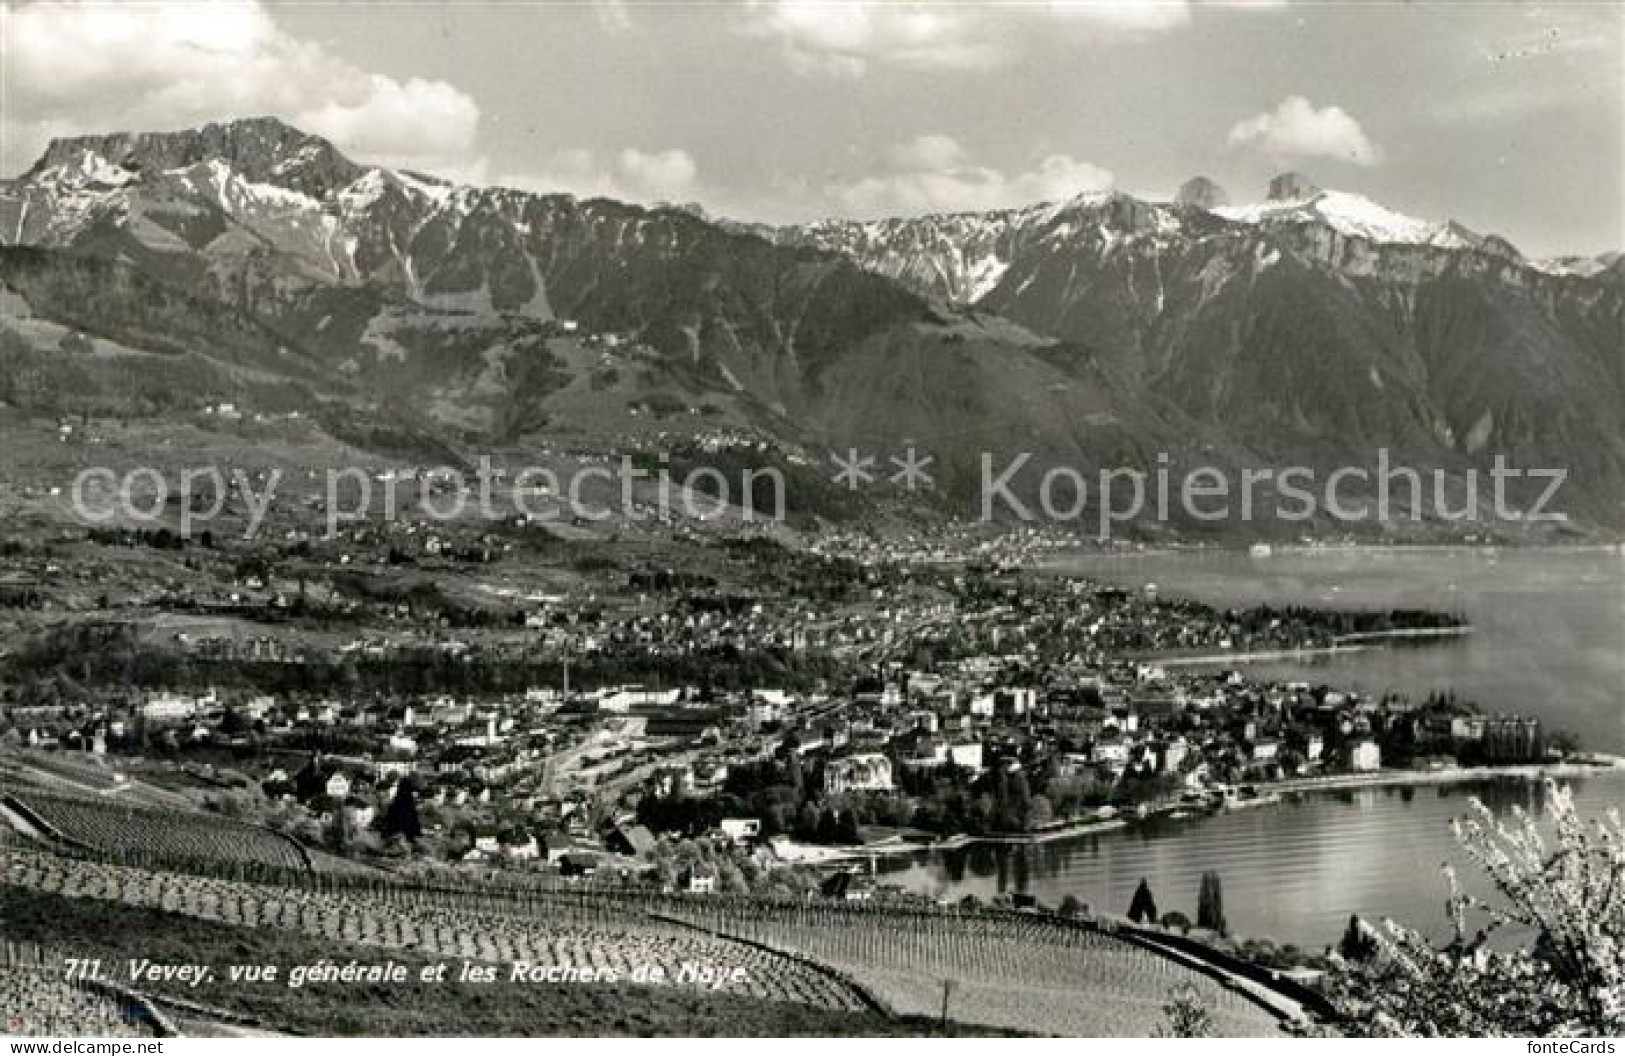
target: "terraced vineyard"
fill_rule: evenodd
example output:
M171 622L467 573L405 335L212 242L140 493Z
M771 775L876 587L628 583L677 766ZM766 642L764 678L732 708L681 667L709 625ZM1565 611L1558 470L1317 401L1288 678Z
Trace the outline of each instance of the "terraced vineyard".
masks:
M154 1037L153 1026L140 1011L108 992L66 981L63 963L58 958L14 957L8 945L0 959L0 1033L29 1036Z
M1253 1037L1278 1034L1277 1020L1247 997L1218 979L1105 930L1037 915L882 906L848 906L754 898L491 886L411 886L391 880L306 877L296 884L259 883L224 873L196 875L79 859L20 846L6 854L0 883L67 897L96 899L254 929L280 929L330 941L501 965L528 964L545 980L552 969L590 970L598 981L632 982L634 971L659 966L668 982L762 1000L839 1011L860 1011L878 1006L905 1017L938 1017L947 982L949 1019L980 1027L1072 1036L1147 1036L1165 1023L1163 1008L1175 987L1190 985L1222 1034ZM692 974L695 967L743 971L742 978L722 980Z
M524 900L442 891L383 887L335 893L140 869L13 848L6 855L3 882L38 891L158 909L229 924L294 930L331 940L502 964L524 962L537 967L616 972L620 982L629 982L633 969L660 966L669 982L773 1001L846 1011L869 1008L862 993L833 974L788 956L631 911L615 900L543 892ZM742 977L716 983L683 974L691 966L743 970Z
M1268 1036L1278 1033L1276 1021L1260 1007L1215 980L1109 933L1041 917L1010 914L769 903L759 901L710 899L680 902L667 912L701 926L815 960L838 969L903 1015L940 1015L944 981L950 982L948 1016L956 1021L1067 1036L1148 1036L1165 1021L1162 1008L1175 985L1191 984L1221 1032L1235 1036Z
M18 792L9 797L67 841L100 853L143 864L193 863L299 872L309 869L308 861L294 841L275 832L217 816L128 806L103 799L78 798L30 790Z

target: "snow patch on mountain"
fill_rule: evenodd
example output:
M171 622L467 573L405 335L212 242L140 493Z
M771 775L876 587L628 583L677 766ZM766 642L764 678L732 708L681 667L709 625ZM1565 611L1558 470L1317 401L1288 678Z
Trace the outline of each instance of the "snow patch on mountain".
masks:
M1387 208L1361 195L1336 191L1326 191L1308 199L1283 200L1236 206L1221 206L1211 210L1217 215L1238 222L1256 225L1279 223L1321 222L1342 234L1378 243L1454 246L1466 244L1449 224L1438 224L1417 219Z

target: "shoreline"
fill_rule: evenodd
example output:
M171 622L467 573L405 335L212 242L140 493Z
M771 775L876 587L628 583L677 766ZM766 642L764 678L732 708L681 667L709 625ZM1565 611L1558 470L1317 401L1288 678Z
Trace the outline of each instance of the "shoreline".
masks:
M1286 796L1398 786L1431 786L1508 779L1529 782L1552 778L1582 778L1625 774L1625 758L1604 753L1588 753L1587 759L1546 764L1521 764L1427 770L1394 770L1289 779L1257 786L1261 795L1274 797L1244 809L1278 806ZM1037 846L1063 839L1127 830L1131 822L1121 815L1110 818L1091 818L1062 823L1039 832L971 835L961 833L930 842L889 840L853 848L832 848L806 844L782 844L799 865L848 865L871 858L888 857L936 851L956 851L976 844ZM1189 820L1199 821L1228 811L1202 812Z

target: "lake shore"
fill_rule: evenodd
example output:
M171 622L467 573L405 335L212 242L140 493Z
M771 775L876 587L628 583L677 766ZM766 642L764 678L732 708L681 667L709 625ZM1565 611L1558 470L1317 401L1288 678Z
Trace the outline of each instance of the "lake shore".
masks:
M1245 809L1278 805L1285 796L1383 787L1432 786L1500 780L1536 781L1552 778L1582 778L1625 774L1625 758L1601 753L1588 753L1586 759L1543 764L1391 770L1290 779L1257 785L1262 797L1271 797ZM973 845L1039 845L1071 838L1103 834L1128 828L1130 821L1122 815L1106 818L1092 816L1058 824L1037 832L975 835L957 834L938 840L926 841L889 838L856 847L829 847L780 841L773 846L782 859L808 865L847 865L873 858L911 855L925 852L958 850ZM1224 811L1194 813L1189 820L1199 821Z
M1222 665L1232 663L1256 663L1287 662L1353 654L1380 648L1391 642L1416 641L1462 637L1473 632L1471 625L1433 628L1408 628L1359 633L1340 637L1327 646L1306 647L1242 652L1185 654L1168 652L1140 654L1128 657L1131 661L1168 668Z

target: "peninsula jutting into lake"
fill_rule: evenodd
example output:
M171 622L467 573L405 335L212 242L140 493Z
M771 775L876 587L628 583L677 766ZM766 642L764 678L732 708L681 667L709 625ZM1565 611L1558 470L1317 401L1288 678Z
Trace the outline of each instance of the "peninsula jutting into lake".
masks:
M0 1005L5 1031L63 1053L95 1037L143 1056L175 1036L290 1050L348 1037L479 1037L494 1049L541 1037L1262 1037L1559 1037L1567 1048L1625 1032L1625 293L1625 9L1619 5L1258 0L737 0L316 4L271 0L0 0Z

